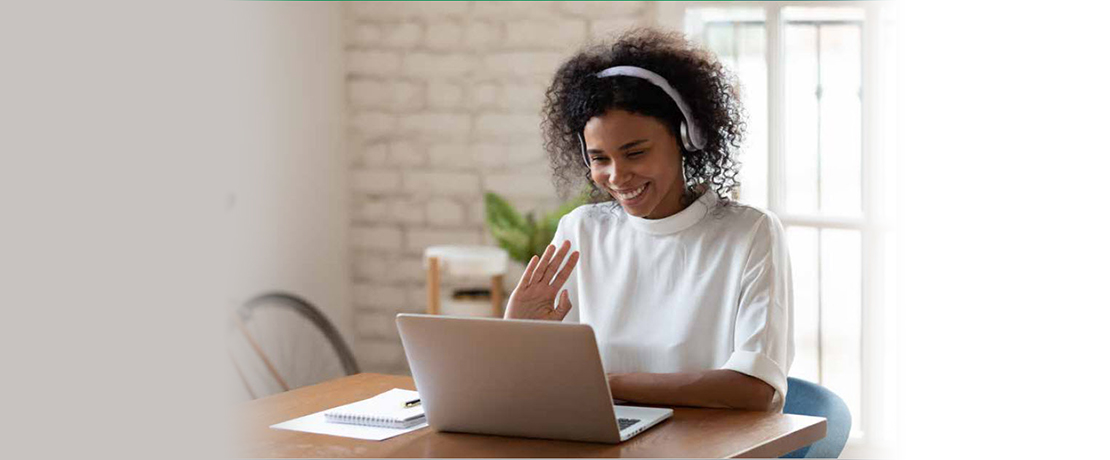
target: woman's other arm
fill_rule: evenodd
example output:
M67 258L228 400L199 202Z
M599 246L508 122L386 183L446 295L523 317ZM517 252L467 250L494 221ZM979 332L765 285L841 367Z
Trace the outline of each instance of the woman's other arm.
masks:
M733 353L719 369L678 373L644 373L610 374L609 381L614 398L646 404L672 405L771 411L780 409L786 392L787 373L793 357L792 308L792 292L790 266L784 229L775 216L769 214L757 224L749 256L745 262L741 282L743 287L735 321Z
M613 398L635 403L670 406L685 406L770 411L772 407L775 390L772 386L759 379L729 369L717 369L703 371L675 373L628 373L607 375Z

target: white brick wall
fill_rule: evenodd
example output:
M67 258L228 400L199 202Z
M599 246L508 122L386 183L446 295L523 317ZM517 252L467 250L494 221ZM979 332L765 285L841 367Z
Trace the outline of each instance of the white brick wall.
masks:
M397 128L398 122L398 117L392 114L380 112L358 112L352 116L352 127L368 140L383 138L391 134Z
M424 32L422 24L411 22L397 23L387 24L382 27L383 31L382 42L383 46L390 48L405 49L411 49L418 45L422 40Z
M503 195L525 198L544 198L552 196L556 193L548 175L542 174L499 173L501 174L492 174L486 177L486 187L490 191Z
M378 143L363 143L362 145L355 148L358 153L358 157L355 163L356 167L370 168L377 167L386 166L388 158L388 150L386 144Z
M359 227L354 230L353 235L353 240L354 247L358 249L381 250L390 250L402 245L403 237L400 229L393 227Z
M513 20L550 17L557 9L555 5L559 2L547 1L538 1L534 2L528 1L480 2L472 2L471 16L478 18L491 19L507 23Z
M419 84L407 81L388 81L366 79L352 82L349 86L349 102L352 107L359 109L386 110L394 112L407 112L421 109L424 105L424 86Z
M476 63L470 56L463 54L443 53L414 52L403 56L401 68L403 76L414 79L431 80L459 80L469 75Z
M357 192L374 193L390 193L397 189L401 183L400 175L396 172L383 170L356 170L353 175L353 186Z
M429 106L434 109L458 109L462 108L463 102L463 87L461 84L444 82L434 82L429 84L428 91L428 98Z
M432 144L429 148L429 162L435 165L439 168L444 168L457 171L468 171L475 170L475 161L467 147L456 144L440 143L442 144Z
M596 18L629 17L636 16L645 13L646 7L645 2L635 1L570 1L566 2L559 2L560 9L572 15L581 17Z
M541 51L508 51L489 54L482 57L479 69L476 73L479 78L496 80L504 82L511 81L518 81L522 78L531 78L545 83L549 81L554 72L569 54L565 52Z
M470 97L469 102L472 110L476 110L487 109L496 105L498 99L499 89L499 85L492 83L479 83L471 86Z
M458 51L463 49L467 46L464 40L464 26L461 22L451 21L436 21L429 23L425 31L424 43L427 48L437 51Z
M453 16L461 16L466 14L470 8L467 2L434 1L418 2L396 2L351 2L349 11L357 20L390 22L405 19L420 19Z
M453 200L440 198L430 201L427 205L427 215L428 223L437 226L448 226L446 227L458 226L464 223L465 215L465 211L463 205Z
M402 286L414 283L421 283L426 279L422 260L419 254L414 255L402 254L398 251L355 251L353 270L356 282L370 282L395 283ZM423 310L424 306L421 302L418 309Z
M540 163L546 165L546 157L542 147L542 143L535 139L529 139L534 142L511 143L487 142L473 144L469 145L469 158L487 171L494 172L500 172L505 169L519 170L520 167Z
M503 85L497 99L496 107L509 111L533 114L535 113L535 108L542 106L544 99L547 86L542 84L516 83L511 82Z
M481 192L480 180L478 174L462 172L433 172L417 170L405 173L403 180L403 191L414 196L478 196Z
M486 113L478 116L475 124L474 137L482 140L495 139L514 140L518 141L538 138L540 134L540 126L541 119L539 114L516 114Z
M392 165L403 167L421 166L425 164L427 157L425 144L409 140L400 140L389 143L387 161Z
M405 289L390 283L384 283L380 284L355 284L354 300L356 307L363 309L386 310L388 309L393 310L401 308L406 304L406 296Z
M425 274L421 252L431 244L492 244L484 225L483 192L494 190L524 210L551 210L559 204L548 174L539 128L539 111L553 72L575 49L588 40L650 21L650 6L642 2L369 2L346 4L347 95L349 108L352 187L351 247L354 283L354 349L364 370L374 372L408 372L394 323L397 312L422 312L425 308ZM506 289L512 289L523 267L513 263L506 280Z
M587 26L586 21L578 19L558 20L523 20L510 22L506 24L505 46L512 48L520 48L529 50L542 49L553 49L559 51L565 50L569 45L575 47L582 46L587 36Z
M396 52L372 50L365 51L361 50L350 50L348 56L348 73L353 76L375 76L384 77L396 74L401 69L401 54Z
M377 24L361 23L351 29L351 35L347 40L350 45L355 46L374 46L383 43L384 34L383 27Z
M400 117L398 127L401 132L394 132L393 134L426 142L430 140L445 140L462 142L466 140L470 132L471 117L466 114L454 113L423 113L419 114L407 115Z

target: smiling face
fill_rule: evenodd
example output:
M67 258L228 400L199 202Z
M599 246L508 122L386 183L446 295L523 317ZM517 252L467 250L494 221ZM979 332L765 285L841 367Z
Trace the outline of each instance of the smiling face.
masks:
M590 163L590 177L599 188L608 192L630 215L650 219L660 219L681 211L684 186L681 168L681 154L675 137L665 124L657 118L614 109L592 118L587 122L583 134Z

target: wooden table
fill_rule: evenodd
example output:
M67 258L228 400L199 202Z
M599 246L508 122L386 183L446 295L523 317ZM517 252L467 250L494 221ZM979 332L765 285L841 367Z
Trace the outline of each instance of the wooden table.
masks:
M360 374L294 390L249 402L240 414L246 424L240 455L246 457L514 457L667 457L674 458L777 457L823 438L827 432L825 418L721 409L675 408L673 417L625 442L613 445L607 444L437 432L430 428L422 429L383 441L371 441L268 428L270 425L370 397L393 388L415 389L411 377L374 374Z

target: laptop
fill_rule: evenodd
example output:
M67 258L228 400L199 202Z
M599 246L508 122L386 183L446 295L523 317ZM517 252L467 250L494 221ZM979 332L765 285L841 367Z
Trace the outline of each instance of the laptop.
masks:
M588 325L557 322L409 314L399 314L396 320L407 359L430 426L438 431L609 443L621 443L674 415L673 409L614 405L592 327Z

